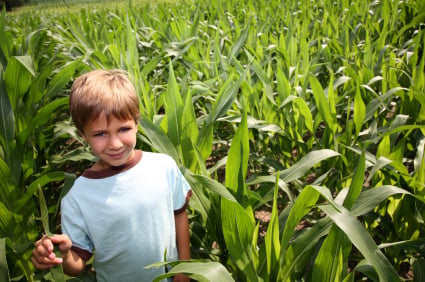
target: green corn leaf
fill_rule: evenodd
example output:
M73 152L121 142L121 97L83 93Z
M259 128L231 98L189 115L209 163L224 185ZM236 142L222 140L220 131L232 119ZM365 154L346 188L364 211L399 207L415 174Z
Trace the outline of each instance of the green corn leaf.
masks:
M198 129L195 112L193 105L191 92L187 91L185 100L180 117L181 131L180 142L184 165L195 172L197 161L195 157L196 152L194 146L198 139ZM202 158L199 163L205 163Z
M15 135L15 118L11 102L7 93L5 85L3 78L3 72L0 68L0 144L6 149L6 153L11 152L10 143L13 139Z
M296 226L299 222L311 209L316 203L319 197L319 193L315 189L310 186L306 186L295 200L294 204L291 209L282 235L281 244L281 252L284 253L286 249L289 244L290 239L294 232Z
M68 103L68 97L62 97L64 98L59 98L49 103L45 106L40 109L36 115L29 123L25 129L18 135L18 139L20 143L20 144L24 144L30 136L38 126L46 124L49 119L51 118L51 114L55 111L56 111L61 107L66 106Z
M3 40L0 41L0 63L2 67L6 67L11 51L13 44L11 44L13 41L13 34L10 33L5 31L6 17L6 9L2 6L3 7L0 7L1 11L0 26L0 36Z
M362 98L361 95L359 88L357 86L356 94L354 100L354 113L353 115L355 128L356 130L356 136L358 136L362 128L363 124L366 114L366 108Z
M32 56L16 56L14 57L17 61L21 62L20 63L33 77L37 75L36 74L34 68L33 61L31 57Z
M411 131L415 129L420 129L424 130L425 129L425 125L401 125L403 126L398 126L392 127L388 130L385 130L385 132L383 132L382 137L390 136L391 135L405 131L408 131L407 133L404 133L404 135L407 135L410 130Z
M189 261L179 263L173 267L170 271L155 278L153 282L163 281L162 280L173 276L179 273L185 273L189 277L197 281L203 282L218 281L228 282L235 281L230 274L223 265L217 262L193 262ZM151 265L150 267L154 267L157 265Z
M320 83L316 77L312 76L310 76L310 80L311 86L314 96L319 112L325 123L327 127L331 130L332 134L335 134L337 129L338 123L337 125L336 117L331 111L329 103L327 98Z
M231 56L230 57L235 59L244 45L248 37L250 25L251 25L252 18L250 17L246 24L246 25L242 31L239 36L234 42L232 46L232 48L230 52Z
M281 102L285 100L286 98L290 96L291 92L291 87L287 77L286 76L280 67L277 70L276 76L277 82L277 89L280 99Z
M181 133L181 126L179 120L183 113L183 103L178 87L171 62L169 64L169 74L165 106L168 130L167 135L169 136L170 140L177 149L178 144L179 145Z
M39 189L40 186L43 187L49 183L55 182L59 182L63 180L65 175L63 172L51 172L44 174L35 180L29 185L24 194L19 200L15 202L14 207L14 211L17 212L21 211L32 198L36 193Z
M251 245L253 239L253 235L255 223L252 214L248 213L243 207L236 202L229 201L225 199L222 199L221 204L222 224L223 234L231 259L239 269L243 270L243 273L247 281L259 281L253 261L253 251Z
M120 58L120 52L117 45L113 44L112 45L108 45L105 49L105 51L108 51L112 58L112 59L117 67L121 65Z
M135 30L136 30L134 19L133 17L130 17L130 14L127 14L125 18L125 30L126 34L125 39L121 42L122 46L121 45L122 49L125 53L124 61L125 61L127 68L131 73L135 73L139 67L139 65L134 63L138 61L137 43L136 34Z
M279 274L283 277L281 281L288 281L290 277L293 277L295 273L303 273L308 265L312 257L316 251L317 245L321 239L328 234L333 224L331 218L324 218L317 221L317 223L298 236L296 236L287 249L283 257L281 257L281 261L283 261L283 265L280 269L280 273Z
M347 209L351 209L351 208L353 204L356 200L362 189L365 176L365 152L363 151L357 164L348 193L348 194L345 199L343 204Z
M14 229L13 218L14 215L12 211L8 209L8 208L1 200L0 203L0 229L2 236L6 236L12 238L13 238Z
M148 82L144 77L143 74L140 80L141 80L139 90L138 90L141 103L141 115L144 116L148 117L151 119L154 117L155 113L155 105L152 101L150 94L151 94L151 90L150 86Z
M49 83L45 94L43 98L44 100L48 100L59 93L64 90L67 84L70 83L71 79L74 75L77 69L82 65L81 60L77 60L68 64L57 72Z
M0 176L2 180L0 183L0 202L5 204L11 211L14 203L11 199L11 195L19 194L14 192L16 188L16 182L15 178L11 169L1 157L0 160Z
M327 95L328 102L330 111L332 116L336 116L337 110L336 112L336 107L335 103L336 99L335 94L334 79L334 75L332 74L330 78L329 85L327 89L325 89L325 95Z
M147 77L152 71L154 71L158 64L160 63L161 59L164 56L157 56L152 59L147 63L144 65L141 71L141 73L143 77Z
M263 120L259 120L254 117L247 115L247 124L249 129L257 129L262 132L279 133L283 133L282 129L276 124L272 124L267 122ZM242 119L242 114L240 115L234 115L230 116L230 115L217 119L220 121L226 121L236 123L240 123Z
M192 165L188 168L195 173L203 175L209 175L206 167L206 163L204 158L203 158L202 154L199 149L196 146L193 142L191 145L191 148L193 148L194 156L192 160ZM197 165L197 168L193 167Z
M265 92L268 99L273 105L277 105L273 96L273 91L272 84L267 76L265 71L262 68L259 62L251 57L250 62L252 59L252 65L251 67L253 70L257 75L262 82L264 86Z
M6 252L6 238L0 238L0 277L1 281L8 282L10 281L10 279L7 261Z
M366 214L371 211L383 201L389 197L398 194L405 194L415 196L406 190L400 188L395 186L389 185L380 186L361 192L360 194L354 203L352 207L351 213L356 216L360 216Z
M45 66L40 72L40 73L35 76L34 79L31 84L27 97L27 109L29 112L34 111L34 105L38 105L36 104L43 98L46 92L46 83L50 78L50 77L53 72L53 64L52 64Z
M366 181L367 182L369 182L373 177L376 173L378 171L385 166L390 164L394 161L388 159L384 157L381 157L376 160L375 164L370 172Z
M385 103L389 98L397 93L397 92L402 91L408 91L408 89L400 87L395 87L386 92L385 94L378 96L371 101L367 103L366 108L366 114L364 120L364 122L368 121L373 118L379 107L379 106L383 106L385 109L387 106ZM365 89L369 89L364 85L361 85L361 86L367 88Z
M49 237L53 235L50 231L49 224L49 219L47 206L41 186L39 184L38 189L39 203L40 207L41 219L44 231L45 234ZM58 282L64 282L66 281L65 276L63 269L62 264L60 264L50 269L49 272L52 277L53 281ZM55 244L54 249L55 247L55 253L57 257L61 257L60 251L59 250L57 246Z
M326 149L321 150L313 151L307 154L300 160L292 166L284 171L280 171L280 178L288 183L305 175L308 171L310 169L321 161L325 159L341 155L337 152L332 150Z
M378 245L379 249L390 248L396 248L402 250L404 250L410 252L416 252L422 255L423 257L425 254L425 238L419 238L417 239L416 239L401 241L389 243L385 243Z
M382 139L378 146L377 152L376 153L376 157L379 158L383 157L388 158L390 158L391 143L389 135L384 135Z
M245 78L248 71L248 67L240 76L236 82L233 82L234 76L231 74L227 81L223 85L219 92L211 112L207 118L207 122L213 122L217 120L221 116L225 115L232 105L240 87Z
M240 85L232 84L233 80L232 74L227 81L223 85L219 92L214 104L211 112L208 116L206 121L210 123L216 121L220 117L225 115L228 110L232 106L238 90Z
M400 278L394 268L385 256L379 249L363 225L359 222L355 216L342 206L339 206L337 210L333 205L320 205L319 208L323 210L327 215L331 217L335 224L349 237L351 241L362 254L365 258L376 270L381 281L400 281Z
M334 225L333 225L328 235L324 241L316 258L314 261L313 273L312 276L321 281L340 281L342 273L344 261L346 260L344 257L343 251L347 244L347 240L345 234L339 229Z
M199 133L198 138L196 145L197 149L201 153L202 157L204 160L208 158L212 151L213 139L213 123L211 122L209 123L204 123L204 124Z
M246 184L249 185L255 185L263 183L274 183L284 192L285 192L291 202L293 202L293 195L286 182L281 179L276 179L276 177L272 175L266 175L262 176L253 176L246 180Z
M300 113L304 118L304 124L307 129L311 132L313 132L313 118L311 112L306 103L305 100L301 99L302 98L297 97L293 102L297 107Z
M49 222L48 211L46 202L44 196L43 192L40 185L38 185L38 192L40 208L41 218L42 223L45 234L50 237L50 236L54 235L50 232Z
M211 113L207 117L200 132L199 136L199 140L197 141L197 145L202 154L205 160L210 154L212 145L213 137L213 123L220 117L226 114L232 105L239 89L246 75L248 68L247 68L237 81L233 83L233 74L226 81L221 88L215 101Z
M365 260L361 260L356 266L344 279L343 281L346 282L355 282L355 274L358 273L362 273L364 274L373 281L377 281L376 282L380 281L375 269Z
M226 177L225 181L227 187L236 193L238 201L241 203L243 198L247 194L245 184L245 180L248 166L249 146L248 142L249 140L248 134L247 119L246 113L245 113L239 126L233 138L228 157L226 167Z
M30 87L32 79L31 71L27 67L28 61L31 61L31 57L27 56L25 57L11 57L8 62L7 67L4 73L4 81L7 92L8 95L13 108L16 110L18 106L18 102Z
M415 175L416 180L420 183L425 183L425 138L422 138L418 143L416 154L414 161Z
M200 18L201 12L200 4L198 4L196 8L195 15L195 16L191 24L191 27L189 33L189 37L193 37L197 35L196 34L198 29Z
M214 53L214 59L219 62L219 65L222 70L226 72L228 71L228 68L225 62L225 59L221 52L220 42L221 38L221 33L218 28L215 34L213 47ZM218 71L218 68L216 68L215 72L217 75Z
M293 255L287 257L286 252L288 248L290 240L295 231L295 227L299 222L311 209L316 203L319 197L319 193L315 189L310 186L304 188L296 199L291 209L284 228L281 240L280 268L283 269L285 265L290 264L287 259L293 259ZM288 271L286 272L280 271L278 279L280 281L287 281L292 273Z
M187 179L193 183L197 183L202 185L203 188L217 194L223 198L228 199L226 200L237 202L233 195L232 195L226 187L219 182L215 180L205 176L192 174L187 171L185 171L185 176Z
M151 146L159 152L165 153L169 155L179 164L179 156L173 144L163 131L151 121L146 118L142 118L140 121L140 125L144 133L147 137L151 143Z
M267 274L265 277L265 281L276 281L279 272L280 252L279 229L279 224L277 204L278 188L278 180L276 180L276 184L274 188L274 196L273 201L272 212L271 217L267 229L264 242L266 251L267 267ZM275 177L279 180L279 174Z
M219 228L215 226L219 220L219 217L215 217L212 213L214 212L213 206L210 199L211 199L199 183L194 183L190 181L190 178L186 178L188 181L193 191L190 203L191 208L198 213L200 218L200 222L206 226L206 229L211 231L211 235L217 233ZM196 237L200 237L195 230L191 230L193 231L192 236ZM201 239L197 240L201 242Z
M71 17L66 20L66 26L68 27L68 31L72 40L76 43L78 49L79 48L82 52L87 53L89 53L90 49L90 45L88 41L89 39L86 37L84 37L84 33L79 26L77 26L74 19L76 18L71 18ZM81 16L83 16L83 18L86 18L86 14ZM85 10L81 11L84 12L84 11Z
M352 79L352 77L342 76L340 78L339 76L333 84L333 90L337 89L339 86L344 85L344 84Z

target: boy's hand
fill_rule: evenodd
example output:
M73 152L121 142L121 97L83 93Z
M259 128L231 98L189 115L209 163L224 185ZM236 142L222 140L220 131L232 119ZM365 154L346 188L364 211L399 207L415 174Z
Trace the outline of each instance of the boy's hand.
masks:
M32 252L32 256L31 260L34 265L37 269L48 269L62 263L64 259L62 259L70 249L72 245L72 243L67 235L61 235L54 235L50 237L44 236L39 240L35 243L35 247ZM54 245L58 245L62 257L57 257L54 251Z

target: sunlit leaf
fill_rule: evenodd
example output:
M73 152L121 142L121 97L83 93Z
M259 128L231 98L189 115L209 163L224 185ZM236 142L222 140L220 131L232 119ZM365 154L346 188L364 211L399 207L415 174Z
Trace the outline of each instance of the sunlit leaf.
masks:
M362 254L370 264L374 266L381 280L388 281L399 281L400 279L394 268L382 252L378 248L373 239L362 224L347 210L343 207L339 207L339 211L330 205L320 205L319 207L329 216L331 217L335 224L349 236L350 240Z
M166 278L171 277L179 273L184 273L188 276L196 281L201 281L205 282L216 281L230 282L234 280L230 274L225 268L224 266L217 262L198 262L181 262L176 265L169 271L165 274L161 275L157 277L152 281L161 281Z
M249 146L248 142L249 140L248 136L247 117L245 113L232 141L226 166L226 187L230 188L237 196L237 198L241 204L242 203L243 197L246 193L245 180L248 166Z
M241 269L244 269L244 275L248 281L258 281L258 279L255 268L253 264L253 256L251 246L254 228L254 223L253 216L247 212L244 208L237 203L223 199L221 202L222 214L222 219L223 233L230 256L235 264Z
M305 175L308 171L310 169L321 161L330 158L335 157L341 155L337 152L332 150L326 149L322 149L324 150L312 151L307 154L300 160L292 166L286 170L280 172L280 178L284 180L284 181L288 183Z

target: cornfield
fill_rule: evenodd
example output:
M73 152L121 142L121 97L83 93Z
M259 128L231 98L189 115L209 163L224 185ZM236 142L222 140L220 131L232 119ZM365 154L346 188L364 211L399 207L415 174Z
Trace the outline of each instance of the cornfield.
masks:
M60 199L70 188L74 180L94 158L72 125L68 113L68 93L73 78L95 68L119 68L127 71L140 96L141 116L137 146L144 150L166 153L175 159L194 191L189 207L192 261L167 262L175 267L157 280L182 272L199 281L424 281L425 267L425 2L412 0L339 0L257 0L192 0L149 3L97 1L89 5L70 1L40 1L17 12L0 14L0 281L92 281L90 270L77 278L67 277L59 268L44 272L35 270L30 260L33 243L45 232L61 232L58 218Z

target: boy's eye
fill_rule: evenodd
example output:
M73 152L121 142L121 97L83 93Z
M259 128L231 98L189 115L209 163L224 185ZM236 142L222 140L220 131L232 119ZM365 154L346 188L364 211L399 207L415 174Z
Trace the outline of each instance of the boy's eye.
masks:
M132 129L128 127L122 127L124 128L120 128L121 133L122 132L126 132Z
M105 135L105 132L97 132L99 133L95 133L94 136L95 137L101 137Z

